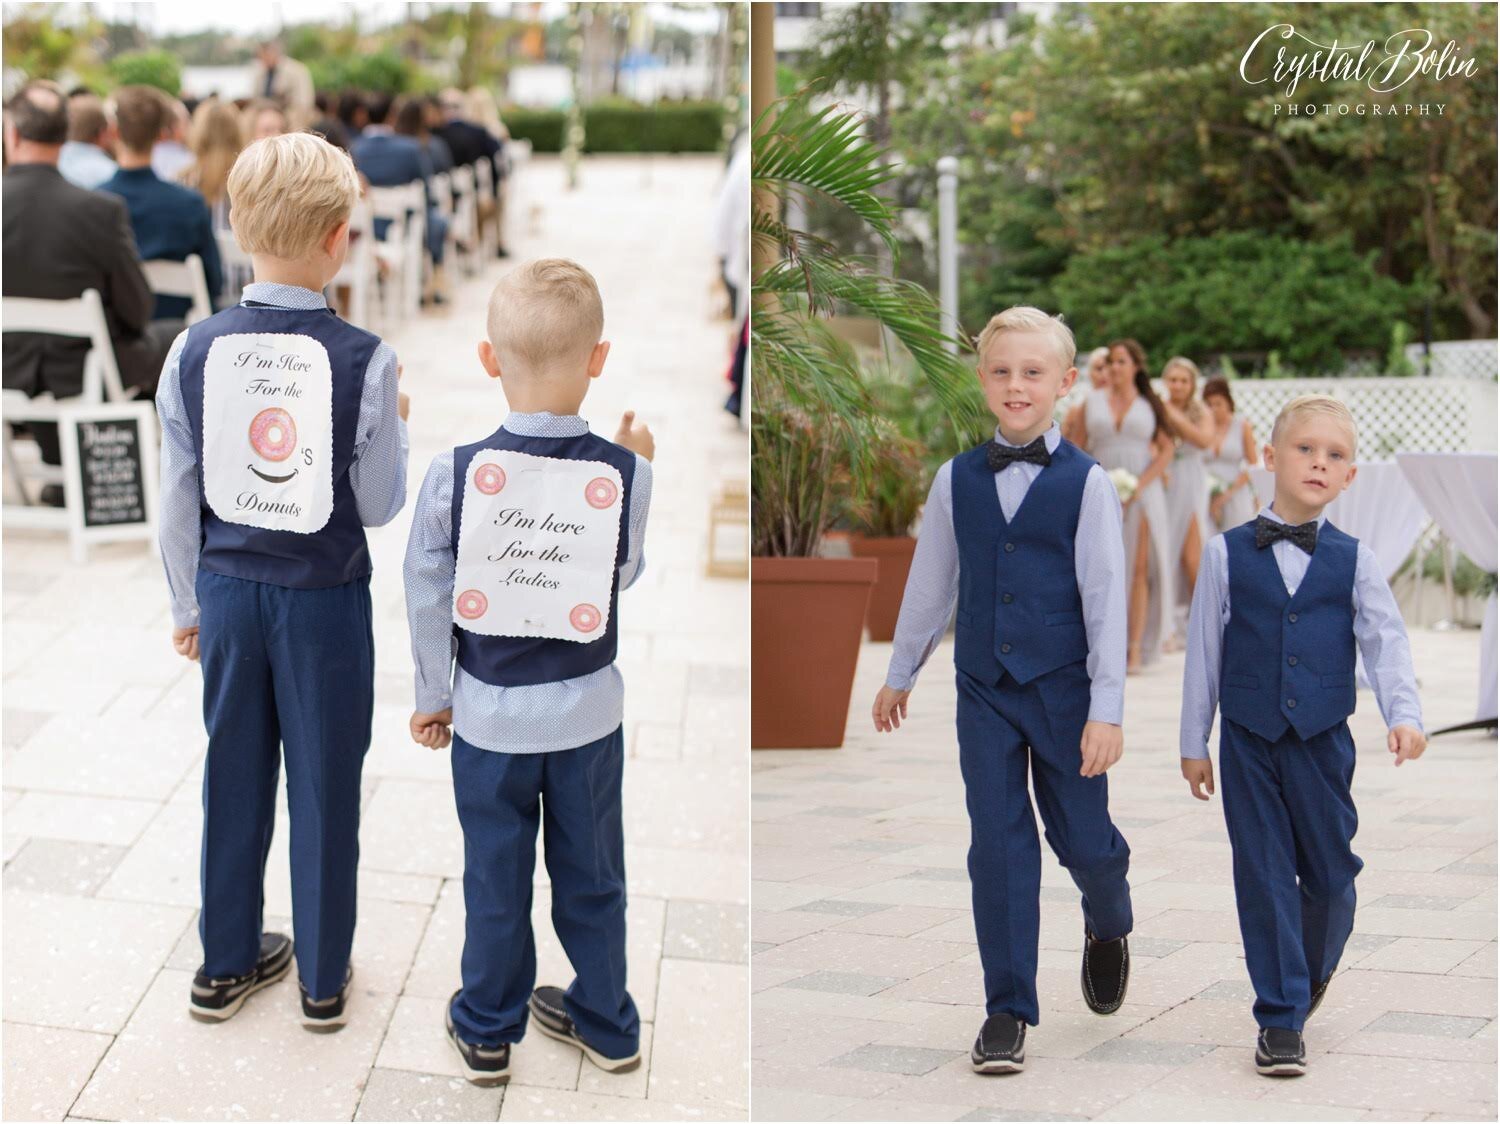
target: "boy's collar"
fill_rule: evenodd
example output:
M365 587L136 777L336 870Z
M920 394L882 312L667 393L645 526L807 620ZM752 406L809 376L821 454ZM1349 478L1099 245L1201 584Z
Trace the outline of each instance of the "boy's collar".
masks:
M506 431L519 436L546 437L562 437L579 436L589 432L588 421L576 414L558 415L545 411L531 413L512 411L507 416L502 426Z
M1288 522L1274 511L1271 505L1267 504L1260 510L1259 515L1269 519L1278 523L1286 524ZM1327 521L1326 508L1316 516L1315 522L1321 527Z
M327 307L327 302L322 292L312 290L299 286L270 282L252 282L244 286L242 293L242 301L247 300L294 309L319 309Z
M1059 425L1055 422L1041 435L1048 453L1055 453L1061 441L1061 435ZM1014 448L1021 447L1004 437L998 424L994 432L994 438L997 443Z

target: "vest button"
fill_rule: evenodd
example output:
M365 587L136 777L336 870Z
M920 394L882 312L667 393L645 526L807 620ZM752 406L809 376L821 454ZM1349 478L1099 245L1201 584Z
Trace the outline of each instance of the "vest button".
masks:
M1014 543L1010 542L1006 542L1004 545L1004 551L1008 553L1014 552L1015 548Z
M1288 665L1293 667L1297 666L1298 662L1297 657L1293 656L1289 656L1287 660Z
M1013 602L1013 595L1009 593L1002 594L1002 603L1008 604Z
M1289 709L1295 709L1296 705L1297 705L1296 700L1294 698L1286 700L1286 704Z
M1288 621L1292 623L1296 623L1298 617L1297 613L1293 612L1288 614Z
M1002 653L1009 653L1011 650L1011 645L1008 643L1003 643L1000 649Z

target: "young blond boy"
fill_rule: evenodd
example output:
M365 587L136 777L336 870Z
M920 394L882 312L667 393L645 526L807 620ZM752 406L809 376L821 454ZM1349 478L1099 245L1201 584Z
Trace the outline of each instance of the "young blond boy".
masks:
M345 1024L355 906L361 768L370 740L373 703L370 561L363 527L387 524L405 504L407 441L396 357L388 344L333 315L320 292L342 265L359 181L348 155L312 134L289 134L255 142L240 154L227 182L235 238L252 257L255 278L238 305L205 319L178 336L166 362L156 401L163 427L160 542L171 598L176 651L202 663L208 748L204 771L201 935L205 959L192 985L189 1013L205 1021L227 1020L249 996L290 971L293 944L286 935L262 932L264 870L272 834L281 745L287 764L292 899L304 1027L330 1031Z
M1303 1023L1322 1001L1352 928L1355 906L1354 880L1363 864L1350 847L1358 822L1351 791L1356 751L1346 720L1356 705L1355 652L1359 647L1389 732L1388 746L1398 764L1420 756L1426 747L1407 637L1397 605L1371 551L1328 521L1323 511L1355 478L1356 428L1347 406L1328 396L1306 394L1282 408L1264 452L1266 467L1275 473L1275 499L1256 518L1211 539L1205 550L1190 615L1180 734L1182 772L1195 797L1206 800L1214 790L1214 770L1206 749L1216 705L1221 715L1220 765L1238 911L1259 1028L1254 1064L1262 1075L1295 1076L1306 1070Z
M651 485L652 436L627 411L613 442L592 434L578 410L607 357L601 298L592 275L571 260L547 259L524 263L503 277L492 295L479 363L500 385L511 411L491 436L434 458L421 490L404 567L416 676L416 709L409 724L414 741L436 749L453 742L452 768L458 814L465 839L466 938L462 957L462 987L447 1004L445 1028L469 1081L490 1086L508 1081L511 1045L523 1038L530 1015L545 1034L577 1046L599 1068L618 1073L639 1066L639 1016L626 987L623 835L621 811L623 683L616 665L618 593L639 577ZM543 821L554 929L577 974L570 987L538 986L530 915L537 830Z
M1062 437L1053 419L1057 402L1077 379L1073 335L1061 321L1035 308L1014 307L993 317L978 340L980 385L997 425L993 440L941 466L930 492L898 622L887 679L873 705L873 719L880 732L900 726L917 673L941 640L956 602L957 730L972 831L968 863L988 1013L970 1056L979 1073L1015 1072L1024 1067L1026 1026L1040 1022L1036 984L1041 863L1028 772L1051 846L1083 894L1085 933L1081 984L1086 1004L1099 1015L1113 1013L1124 1000L1130 970L1126 937L1132 927L1127 844L1109 820L1106 772L1120 757L1126 645L1125 565L1120 500L1102 467Z

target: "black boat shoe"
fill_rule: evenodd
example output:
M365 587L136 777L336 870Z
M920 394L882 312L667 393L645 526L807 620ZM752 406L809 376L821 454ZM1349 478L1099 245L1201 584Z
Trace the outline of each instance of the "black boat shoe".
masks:
M508 1083L510 1072L510 1044L503 1044L497 1047L487 1047L467 1042L459 1036L451 1014L452 1004L460 992L454 991L445 1010L445 1021L447 1036L459 1055L464 1077L473 1084L480 1086L494 1086Z
M975 1072L985 1074L1012 1073L1024 1070L1026 1023L1007 1011L987 1017L971 1050L971 1062Z
M1105 1015L1113 1013L1122 1005L1128 986L1130 966L1127 936L1108 941L1097 940L1086 930L1081 972L1081 987L1086 1004L1095 1014Z
M347 969L345 983L337 995L323 1000L313 1000L299 979L301 994L301 1023L304 1028L314 1032L326 1033L340 1030L347 1022L347 1005L353 973L352 963Z
M1309 1018L1317 1010L1323 1000L1332 978L1332 972L1330 975L1317 983L1312 990L1309 1008L1307 1014Z
M639 1067L641 1060L639 1050L627 1057L612 1058L602 1054L583 1040L565 1009L563 989L553 986L543 986L535 988L529 1000L529 1008L540 1030L550 1037L576 1046L598 1067L608 1072L617 1073L629 1072Z
M1257 1072L1266 1076L1300 1076L1306 1072L1306 1061L1303 1041L1300 1033L1291 1029L1270 1027L1261 1029L1257 1039L1255 1062Z
M262 933L259 955L254 970L241 976L216 978L208 977L200 967L191 986L189 1013L194 1019L206 1022L222 1022L236 1014L248 996L281 980L290 971L293 957L293 941L286 936L278 933Z

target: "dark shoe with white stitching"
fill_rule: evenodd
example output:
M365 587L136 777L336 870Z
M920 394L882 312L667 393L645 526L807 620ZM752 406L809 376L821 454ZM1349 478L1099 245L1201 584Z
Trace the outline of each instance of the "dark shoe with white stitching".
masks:
M291 969L293 955L293 941L280 933L262 933L259 955L255 968L251 972L235 977L212 978L205 975L201 968L195 976L191 988L189 1012L194 1019L206 1022L222 1022L236 1014L248 996L283 979Z
M988 1017L984 1023L971 1051L971 1062L975 1072L985 1074L1012 1073L1024 1070L1026 1022L1007 1012L1002 1012Z
M1258 1036L1255 1057L1256 1072L1266 1076L1301 1076L1307 1071L1303 1040L1300 1033L1291 1029L1270 1027L1262 1028Z
M307 1030L319 1033L327 1033L339 1030L347 1023L347 1005L353 973L352 963L347 967L345 983L337 995L323 1000L313 1000L299 979L301 994L301 1024Z
M488 1047L466 1042L459 1036L451 1014L452 1004L459 994L456 990L451 997L445 1011L445 1022L448 1038L459 1054L464 1077L473 1084L480 1086L494 1086L508 1083L510 1072L510 1047L507 1043L496 1047Z
M1123 1002L1127 991L1130 967L1127 936L1108 941L1097 940L1086 930L1081 972L1082 992L1088 1007L1097 1014L1106 1015L1116 1012Z
M534 989L529 1001L529 1009L539 1029L550 1037L578 1047L598 1067L610 1073L629 1072L639 1067L641 1060L639 1050L627 1057L611 1058L601 1053L582 1039L565 1008L563 989L553 986L542 986Z
M1310 1005L1307 1014L1309 1018L1317 1009L1323 1000L1332 977L1333 973L1317 983L1312 990Z

